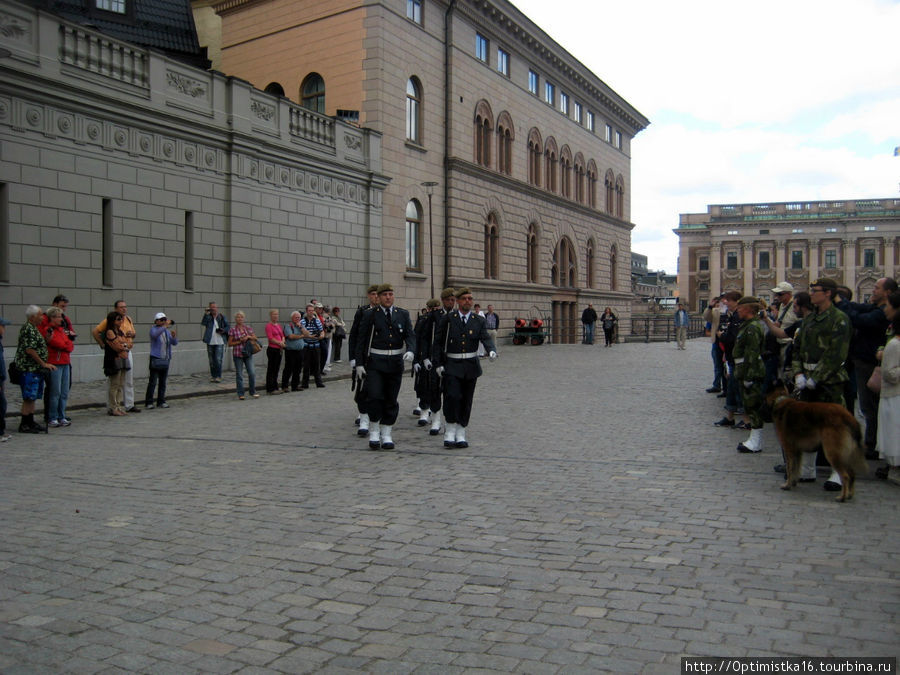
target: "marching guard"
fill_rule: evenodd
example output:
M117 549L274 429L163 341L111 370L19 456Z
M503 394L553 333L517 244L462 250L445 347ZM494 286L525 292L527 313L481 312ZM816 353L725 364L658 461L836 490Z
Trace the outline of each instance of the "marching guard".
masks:
M373 284L367 288L368 304L359 306L354 316L348 339L348 352L350 360L351 376L351 391L354 391L354 400L357 406L358 416L356 421L358 425L357 435L362 436L367 436L369 431L369 420L366 410L365 378L358 378L356 372L356 362L355 357L360 325L363 313L379 306L377 286Z
M457 309L442 318L435 333L432 349L432 364L443 381L443 403L445 423L444 447L467 448L466 429L469 422L476 383L482 372L477 350L479 344L483 345L492 361L497 357L495 345L487 331L485 318L472 312L473 296L467 287L456 291Z
M366 403L364 413L368 416L369 428L369 448L374 449L393 449L392 427L397 418L399 410L398 398L404 372L404 361L412 361L415 353L416 341L409 314L405 309L394 307L394 293L392 285L384 284L377 288L379 303L378 307L363 312L355 348L355 372L359 378L365 378Z
M423 406L422 413L419 420L419 426L427 426L429 411L431 415L431 427L429 431L430 435L439 435L441 426L441 385L440 378L431 366L432 348L437 325L444 314L441 308L441 301L432 299L427 302L428 312L420 318L416 326L417 355L414 367L416 371L416 392Z

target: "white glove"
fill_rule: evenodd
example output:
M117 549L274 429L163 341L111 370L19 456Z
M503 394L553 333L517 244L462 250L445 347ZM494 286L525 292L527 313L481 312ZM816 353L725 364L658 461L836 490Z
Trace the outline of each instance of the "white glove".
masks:
M422 366L418 363L415 363L413 366L414 373L418 374L420 371Z
M744 386L746 389L750 389L751 388L753 383L749 380L744 382Z
M432 369L433 365L430 359L425 359L423 363L424 366L427 371L429 371Z
M414 355L412 351L407 351L403 356L403 360L406 361L410 362L414 360Z
M436 370L437 374L442 377L444 373L445 369L443 366L439 366Z
M356 363L355 359L351 359L349 363L349 364L352 370L353 369L356 367Z
M812 390L816 388L816 383L812 377L806 379L806 385L805 383L806 388Z
M365 377L366 373L365 367L360 365L356 367L356 372L358 377L360 378Z
M498 356L496 352L495 351L491 351L488 356L491 361L494 361L497 357Z
M804 376L802 373L795 376L795 387L798 391L807 387L807 381L805 375Z

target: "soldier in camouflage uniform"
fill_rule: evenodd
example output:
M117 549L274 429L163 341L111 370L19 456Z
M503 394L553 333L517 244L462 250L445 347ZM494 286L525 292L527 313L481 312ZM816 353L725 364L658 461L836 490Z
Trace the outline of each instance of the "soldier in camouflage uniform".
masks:
M805 317L795 337L792 369L795 387L804 401L844 404L843 395L844 384L849 378L844 364L847 358L851 335L851 324L848 316L832 304L838 287L835 281L823 278L810 285L809 291L815 311ZM804 464L801 476L815 475L815 453L804 453ZM841 490L841 477L833 470L824 487L829 491Z
M737 450L742 453L757 453L762 451L762 430L763 426L762 409L764 401L763 386L765 379L765 365L763 359L765 347L765 330L758 316L762 306L757 298L747 295L738 300L737 313L742 321L733 350L735 369L734 374L741 387L744 409L750 419L751 429L749 439L737 445Z

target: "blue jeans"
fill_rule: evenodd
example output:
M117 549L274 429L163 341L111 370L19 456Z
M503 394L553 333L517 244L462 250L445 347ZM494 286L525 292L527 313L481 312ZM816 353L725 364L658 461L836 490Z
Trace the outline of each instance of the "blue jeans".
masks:
M594 338L594 323L584 323L584 344L593 344Z
M237 389L238 396L243 396L245 392L243 378L243 369L246 368L249 381L249 391L250 395L256 394L255 379L255 369L252 355L247 357L234 357L234 361Z
M225 344L215 345L211 345L207 344L207 350L209 363L210 375L213 378L221 378L224 350Z
M723 354L717 341L712 343L711 355L714 366L714 380L712 386L714 388L722 388L723 380Z
M50 371L50 381L48 401L48 419L62 421L66 416L66 408L70 384L70 364L64 365L57 365L56 370Z
M149 368L149 375L148 384L145 397L145 406L152 405L154 392L156 389L157 397L156 405L161 405L166 402L166 396L168 368L158 369Z

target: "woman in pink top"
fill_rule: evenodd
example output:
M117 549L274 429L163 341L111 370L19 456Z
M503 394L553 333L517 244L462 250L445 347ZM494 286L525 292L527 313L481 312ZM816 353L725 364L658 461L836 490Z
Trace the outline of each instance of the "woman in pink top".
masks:
M266 377L266 390L267 394L272 395L279 394L278 383L278 376L285 344L285 338L283 329L279 322L279 311L274 309L269 312L270 320L265 329L268 342L266 353L268 362Z

